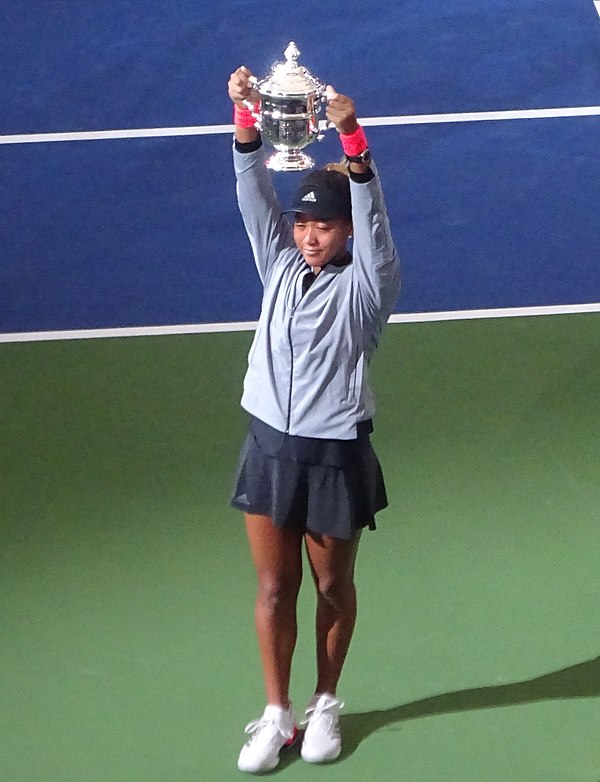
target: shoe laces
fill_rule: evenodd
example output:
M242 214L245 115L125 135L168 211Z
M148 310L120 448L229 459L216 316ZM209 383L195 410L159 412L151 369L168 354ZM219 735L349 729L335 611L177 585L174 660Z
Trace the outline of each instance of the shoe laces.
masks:
M327 732L331 733L336 736L339 736L340 731L338 719L339 712L344 706L344 702L333 698L326 699L322 697L313 705L311 705L306 709L305 716L301 723L301 727L306 727L310 722L314 725L321 721Z
M264 728L271 727L283 737L287 740L292 739L294 735L294 729L284 729L275 719L263 716L259 719L248 723L245 729L245 733L251 736L250 742L254 740Z

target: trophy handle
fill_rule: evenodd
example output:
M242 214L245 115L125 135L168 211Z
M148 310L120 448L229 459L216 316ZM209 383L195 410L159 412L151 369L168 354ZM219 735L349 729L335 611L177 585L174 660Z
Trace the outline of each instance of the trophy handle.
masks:
M318 124L319 135L317 137L317 141L322 141L324 137L324 132L334 127L334 123L326 119L321 119ZM325 91L324 87L320 96L320 100L324 106L328 106L327 105L329 99Z
M251 110L252 114L258 119L260 118L254 110L254 104L248 100L244 100L243 102L246 107ZM248 80L251 87L255 90L257 90L258 84L258 79L254 76L250 76Z
M255 127L259 130L261 130L261 114L255 110L255 104L246 99L242 101L248 110L249 109L252 116L256 120ZM258 79L254 76L249 76L249 83L253 89L257 89L258 83Z

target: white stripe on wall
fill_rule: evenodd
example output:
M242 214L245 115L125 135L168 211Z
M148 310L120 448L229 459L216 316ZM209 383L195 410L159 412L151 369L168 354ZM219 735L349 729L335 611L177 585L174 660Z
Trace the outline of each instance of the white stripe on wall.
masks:
M131 337L144 336L156 336L253 331L258 323L253 321L200 324L190 324L167 326L153 326L54 331L8 333L0 334L0 343L7 343ZM414 323L516 317L523 317L593 313L600 312L600 303L513 308L507 308L394 314L389 319L389 324Z
M600 106L585 106L583 107L560 107L554 108L442 114L415 115L359 118L363 126L388 126L472 122L531 119L565 118L591 116L600 116ZM215 135L233 133L235 127L231 124L219 125L109 130L0 135L0 144L48 143L78 141L91 141L207 135Z

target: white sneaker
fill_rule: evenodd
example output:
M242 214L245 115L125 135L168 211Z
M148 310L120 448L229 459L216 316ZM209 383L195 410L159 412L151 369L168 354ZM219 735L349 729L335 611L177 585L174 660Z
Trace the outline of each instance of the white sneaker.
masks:
M341 752L341 737L339 725L339 713L345 704L334 696L326 693L312 697L305 713L307 720L303 722L306 726L301 752L302 757L306 762L319 763L332 761L338 758Z
M238 769L250 773L259 773L272 770L279 764L279 753L284 746L293 744L297 736L297 731L291 707L287 710L275 705L268 705L265 709L263 716L258 720L250 723L246 726L245 732L252 736L242 748L238 761Z

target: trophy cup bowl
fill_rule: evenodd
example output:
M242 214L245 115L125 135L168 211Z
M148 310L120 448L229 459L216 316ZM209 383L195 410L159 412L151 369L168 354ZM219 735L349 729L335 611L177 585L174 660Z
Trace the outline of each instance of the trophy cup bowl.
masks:
M260 99L260 107L256 125L263 137L276 151L264 162L268 168L280 172L305 170L314 167L314 160L301 150L316 140L321 140L318 115L326 102L325 93L325 85L297 63L300 53L294 42L290 42L284 53L285 62L275 64L270 74L264 78L259 80L253 77L251 81L253 88L258 92Z

